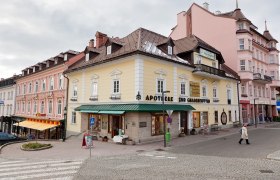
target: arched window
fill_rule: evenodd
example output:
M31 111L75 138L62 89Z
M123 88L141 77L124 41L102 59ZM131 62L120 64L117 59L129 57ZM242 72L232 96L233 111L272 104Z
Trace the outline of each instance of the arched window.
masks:
M41 104L41 108L40 113L42 113L43 115L45 107L44 101L42 101Z

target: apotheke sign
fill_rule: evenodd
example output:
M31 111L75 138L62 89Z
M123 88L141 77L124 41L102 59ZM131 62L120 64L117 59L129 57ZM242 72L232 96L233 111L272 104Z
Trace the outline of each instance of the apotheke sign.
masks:
M162 101L162 96L158 95L160 96L147 95L146 98L146 100L151 101ZM164 101L169 101L173 102L173 97L165 96L164 97Z

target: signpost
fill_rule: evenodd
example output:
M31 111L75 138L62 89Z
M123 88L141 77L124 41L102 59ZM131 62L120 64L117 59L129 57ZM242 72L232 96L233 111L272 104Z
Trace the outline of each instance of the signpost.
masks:
M92 126L94 125L95 119L96 118L92 117L90 119L90 132L88 137L88 141L85 141L88 142L89 141L90 142L89 144L90 154L90 158L91 156L91 149L93 145L92 140Z

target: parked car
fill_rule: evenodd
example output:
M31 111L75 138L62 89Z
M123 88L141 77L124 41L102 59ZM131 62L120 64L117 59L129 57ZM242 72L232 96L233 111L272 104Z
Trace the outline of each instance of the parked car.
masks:
M19 141L24 140L26 139L22 138L16 136L12 134L1 132L0 133L0 145L2 145L6 143L14 141Z

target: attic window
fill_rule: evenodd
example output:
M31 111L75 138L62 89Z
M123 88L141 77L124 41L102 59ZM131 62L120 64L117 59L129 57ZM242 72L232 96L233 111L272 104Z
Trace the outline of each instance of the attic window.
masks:
M67 54L64 54L64 61L67 61Z
M46 64L46 67L49 67L49 60Z
M58 60L56 58L54 63L57 64L58 62Z
M39 70L42 70L42 65L39 65Z
M89 61L89 53L86 53L85 57L85 61Z
M33 72L35 72L36 68L37 67L33 67Z
M168 55L172 55L173 54L173 50L172 46L168 45Z
M110 45L108 46L107 47L107 55L111 54L112 46Z
M27 74L29 74L29 68L27 71Z

